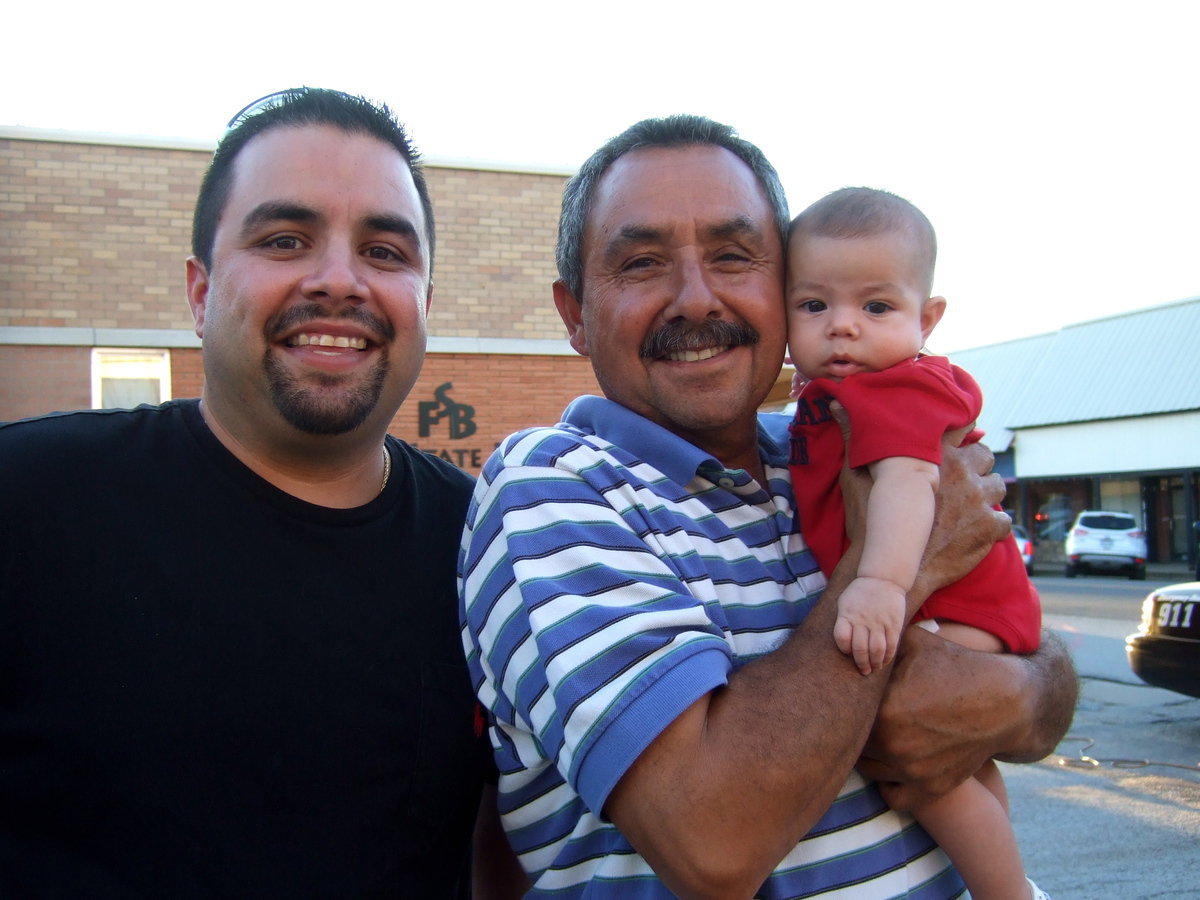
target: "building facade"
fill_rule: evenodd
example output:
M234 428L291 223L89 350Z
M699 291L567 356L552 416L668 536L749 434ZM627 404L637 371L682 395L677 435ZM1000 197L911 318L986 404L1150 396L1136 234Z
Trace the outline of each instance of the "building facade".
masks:
M0 421L65 409L131 405L199 395L204 376L183 284L194 199L214 146L0 127ZM981 424L1009 486L1008 506L1039 540L1039 557L1053 562L1065 528L1081 508L1107 508L1132 512L1145 525L1152 561L1196 560L1194 523L1200 519L1200 356L1193 347L1200 328L1200 298L953 355L982 385L986 398ZM476 474L499 440L523 427L554 422L575 395L600 392L588 362L571 350L552 300L553 255L561 193L569 174L429 160L426 169L439 234L428 353L420 379L391 425L391 432ZM785 368L767 406L786 405L792 370Z
M1152 562L1196 561L1200 502L1200 356L1195 346L1200 329L1200 297L1069 326L1053 333L952 354L953 361L972 372L984 390L985 402L980 424L997 458L997 469L1009 480L1008 504L1038 542L1038 558L1050 564L1060 562L1062 539L1076 514L1085 508L1129 512L1143 525Z
M128 405L199 395L203 378L199 348L184 290L184 261L189 253L192 209L201 178L211 158L213 145L178 143L152 145L122 138L0 128L0 421L57 410ZM426 168L438 232L434 298L429 318L429 353L419 382L391 425L391 432L476 474L499 439L522 427L556 421L571 397L598 391L589 363L570 348L552 300L553 254L561 195L568 172L533 172L431 160Z

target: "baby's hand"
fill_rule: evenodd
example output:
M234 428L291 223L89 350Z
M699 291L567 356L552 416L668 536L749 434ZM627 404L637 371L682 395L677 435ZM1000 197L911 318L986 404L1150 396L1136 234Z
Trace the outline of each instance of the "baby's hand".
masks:
M847 586L838 599L838 614L834 629L834 639L839 649L844 653L852 656L861 673L866 675L890 663L894 658L904 621L906 591L897 584L883 579L859 576Z

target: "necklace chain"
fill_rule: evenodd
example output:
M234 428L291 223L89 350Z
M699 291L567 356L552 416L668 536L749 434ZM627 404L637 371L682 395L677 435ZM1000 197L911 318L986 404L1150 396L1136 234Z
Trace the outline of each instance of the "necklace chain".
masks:
M382 494L388 483L390 477L392 466L392 459L385 443L382 449L384 467L383 472L382 483L380 489L380 494Z

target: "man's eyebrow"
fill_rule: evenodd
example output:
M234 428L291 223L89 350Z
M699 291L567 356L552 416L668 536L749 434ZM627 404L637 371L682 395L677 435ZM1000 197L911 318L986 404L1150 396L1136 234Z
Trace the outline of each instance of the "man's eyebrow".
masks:
M737 237L749 237L761 240L765 234L762 229L750 216L740 215L727 220L710 225L704 229L704 233L711 238L722 239ZM636 224L623 226L609 242L606 249L617 249L631 244L656 242L664 239L667 229L652 225L643 225Z
M620 228L604 247L604 251L606 255L618 254L629 248L640 244L661 242L664 235L663 229L657 227L645 225L627 225Z
M383 213L367 215L362 221L368 230L389 233L414 242L419 245L421 244L421 232L413 222L408 218L401 216Z
M310 207L286 201L268 201L258 205L243 219L241 231L245 236L270 222L286 222L309 223L317 222L323 219L322 213ZM368 230L391 233L420 243L420 232L412 221L402 216L383 213L366 215L361 222Z
M741 238L752 238L760 241L764 239L764 231L750 216L740 215L729 220L715 224L706 229L707 235L718 239Z
M320 219L320 214L315 210L305 206L284 201L267 201L256 206L243 220L241 227L242 236L247 236L251 233L267 223L284 221L308 223Z

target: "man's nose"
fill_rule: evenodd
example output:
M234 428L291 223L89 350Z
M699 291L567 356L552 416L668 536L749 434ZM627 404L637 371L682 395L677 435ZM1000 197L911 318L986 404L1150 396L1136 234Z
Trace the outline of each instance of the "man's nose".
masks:
M698 260L684 259L676 264L671 281L672 299L664 315L668 320L678 318L697 320L718 314L723 304L702 264Z
M303 289L307 296L323 296L336 301L361 301L366 299L367 287L362 275L363 262L353 248L329 245L313 256L314 265L312 270L304 280Z

